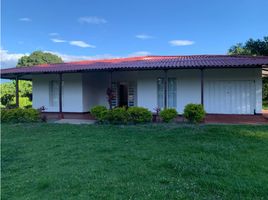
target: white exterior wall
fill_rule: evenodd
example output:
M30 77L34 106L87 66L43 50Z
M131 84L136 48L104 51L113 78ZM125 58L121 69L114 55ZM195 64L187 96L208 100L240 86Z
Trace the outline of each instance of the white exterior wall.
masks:
M107 72L88 72L90 73L76 74L64 74L63 77L64 82L63 103L63 112L88 112L92 106L99 105L104 105L108 107L106 92L107 88L110 87L110 82L111 74ZM154 110L157 106L157 78L166 76L165 75L163 70L149 70L147 71L138 71L116 72L112 72L112 80L123 82L136 81L137 85L137 106L145 107L154 112ZM187 69L183 70L168 70L167 77L177 78L177 112L182 113L186 104L191 103L201 103L200 70ZM262 107L262 90L261 69L208 69L204 70L204 91L206 91L206 81L217 80L251 80L255 81L256 93L255 99L256 109L256 113L261 113ZM49 107L49 80L58 80L56 75L41 75L39 76L34 76L33 83L33 106L36 108L43 106L48 107L47 111L58 112L58 107L53 108Z
M245 69L213 69L205 70L204 75L205 82L205 86L204 90L206 91L206 81L211 81L215 80L222 81L254 81L255 83L255 98L254 96L255 103L254 101L255 107L255 112L257 113L261 113L262 111L262 72L260 68L251 68L247 69L243 68Z
M82 95L82 75L80 74L63 74L63 83L64 81L63 88L63 112L83 112ZM57 105L56 104L53 108L50 104L50 103L49 94L50 96L49 87L50 81L58 81L60 76L51 74L52 75L35 75L33 79L33 107L35 108L39 108L43 106L46 108L45 112L59 112L59 106Z

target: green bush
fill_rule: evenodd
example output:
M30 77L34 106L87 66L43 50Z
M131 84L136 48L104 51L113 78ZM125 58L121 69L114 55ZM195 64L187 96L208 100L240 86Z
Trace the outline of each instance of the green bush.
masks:
M130 118L129 119L129 114L126 109L125 107L118 107L116 108L115 108L111 110L107 113L106 114L105 118L111 123L116 124L126 124L128 122Z
M129 107L127 111L129 115L129 121L133 122L134 123L141 123L150 122L152 120L152 116L151 112L147 109L142 107Z
M172 108L169 108L165 109L161 111L160 112L160 116L164 122L169 122L176 118L178 114L176 110L177 109Z
M2 109L1 112L1 122L13 123L30 122L36 122L40 121L41 118L40 113L38 110L30 108L29 109L15 108L13 109Z
M105 117L105 112L106 114L108 110L107 109L105 106L101 106L100 105L93 107L91 110L91 114L99 121L103 121Z
M204 120L205 116L205 114L206 114L204 109L202 105L200 104L189 104L185 106L184 111L184 117L188 120L193 123L198 123Z

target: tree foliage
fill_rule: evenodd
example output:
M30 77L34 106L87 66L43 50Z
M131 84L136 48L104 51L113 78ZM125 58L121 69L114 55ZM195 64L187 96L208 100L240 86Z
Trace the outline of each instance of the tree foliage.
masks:
M19 59L17 65L17 67L27 66L31 66L41 64L46 64L61 63L63 62L61 58L56 55L50 53L46 53L41 51L36 51L34 52L28 56L24 56ZM14 106L15 102L15 81L10 82L1 84L1 106L7 107L11 107ZM23 107L31 105L32 97L32 83L31 81L27 81L21 80L19 83L20 106Z
M15 81L13 81L11 82L3 83L0 85L1 89L1 97L0 95L1 101L1 105L5 107L14 107L15 105ZM32 97L32 82L30 81L19 81L19 86L20 106L23 107L31 105Z
M50 53L39 51L34 51L33 53L28 56L24 56L19 59L17 65L17 67L26 66L30 66L44 64L48 64L61 63L63 62L61 58L58 56Z
M268 36L267 36L262 39L264 40L259 39L253 40L255 39L250 39L243 44L244 43L239 43L235 45L234 45L228 50L228 54L233 55L245 55L264 56L268 56Z
M15 96L15 87L14 82L10 82L6 83L2 83L0 86L1 90L1 105L5 106L9 106L7 105L10 104Z
M243 44L241 43L239 43L233 46L228 50L228 54L231 55L244 55L263 56L268 56L268 36L267 36L262 39L264 40L259 39L255 40L254 39L250 39ZM267 101L268 99L268 78L266 77L264 78L263 79L263 100Z

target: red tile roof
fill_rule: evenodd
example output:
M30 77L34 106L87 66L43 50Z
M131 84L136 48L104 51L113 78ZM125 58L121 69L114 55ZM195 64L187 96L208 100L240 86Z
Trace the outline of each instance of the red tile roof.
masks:
M238 68L243 67L261 67L264 65L268 65L268 56L242 56L220 55L190 55L188 56L146 56L140 57L118 58L113 59L93 60L73 62L57 64L48 64L26 67L10 68L1 70L1 77L6 78L12 74L23 74L46 73L74 72L96 70L131 70L154 69L181 69L206 68L222 68L233 67Z

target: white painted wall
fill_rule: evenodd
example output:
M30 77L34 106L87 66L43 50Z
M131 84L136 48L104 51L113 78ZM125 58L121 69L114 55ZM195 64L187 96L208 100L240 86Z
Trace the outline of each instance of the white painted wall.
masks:
M82 97L82 75L80 74L63 74L63 79L64 83L63 90L63 112L83 112ZM59 79L58 75L49 74L47 75L35 75L33 78L33 107L35 108L39 108L43 106L45 106L46 110L46 112L58 112L59 110L59 106L57 105L53 107L50 105L49 96L50 95L49 90L49 85L50 81L55 80L55 81L59 80Z
M205 82L205 86L204 90L206 91L207 89L206 84L207 86L206 82L215 80L222 81L250 81L254 81L255 83L255 98L254 96L255 112L257 113L261 113L262 111L262 75L261 69L256 68L252 68L244 69L246 68L242 68L240 69L213 69L205 70L204 74ZM206 94L204 94L205 96L206 98Z
M63 74L64 86L64 99L63 112L88 112L91 107L97 105L104 105L108 107L108 104L106 94L106 90L110 85L111 74L107 72L88 72L90 73L76 74ZM156 81L158 77L164 77L164 71L160 70L151 70L149 71L135 71L113 72L112 77L112 81L136 81L137 85L137 105L148 108L152 111L157 107L157 86ZM172 77L177 79L177 109L179 113L182 113L186 104L191 103L201 103L200 70L168 70L168 77ZM204 71L204 76L205 80L204 85L206 92L206 82L213 80L255 80L256 96L255 101L257 113L261 113L262 107L262 90L261 69L208 69ZM58 111L58 107L53 108L49 107L49 80L57 80L58 77L54 75L35 75L33 81L33 106L36 108L43 106L49 109L46 111Z

